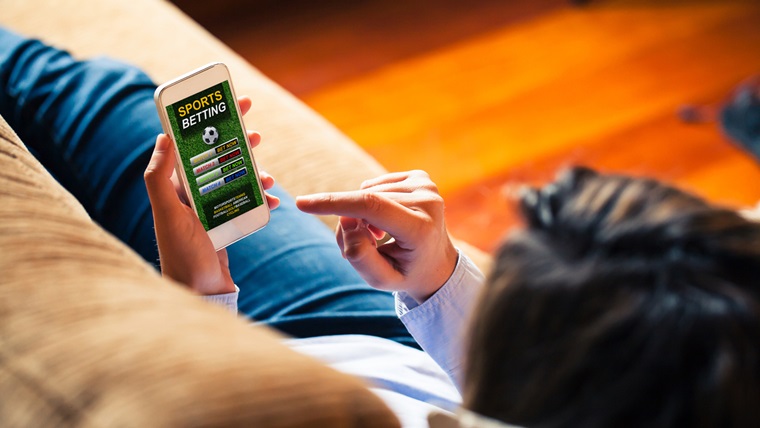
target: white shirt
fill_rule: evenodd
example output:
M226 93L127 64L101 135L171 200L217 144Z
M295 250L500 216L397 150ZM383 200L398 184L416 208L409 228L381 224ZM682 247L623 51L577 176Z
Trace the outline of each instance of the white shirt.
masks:
M484 277L472 261L460 252L456 268L446 283L424 303L419 304L404 292L395 293L396 312L408 330L425 352L420 351L384 338L362 335L341 335L287 340L286 344L296 351L320 360L337 370L361 378L370 385L370 390L380 397L398 417L404 427L427 427L426 417L431 410L440 409L454 412L461 402L461 397L457 386L461 386L464 354L463 339L475 301L483 285ZM223 295L205 296L205 299L236 310L238 292Z

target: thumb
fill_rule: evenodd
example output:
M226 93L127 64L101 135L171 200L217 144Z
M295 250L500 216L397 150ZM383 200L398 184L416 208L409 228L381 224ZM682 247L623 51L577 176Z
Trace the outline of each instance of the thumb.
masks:
M144 174L144 179L149 198L154 208L154 212L158 207L162 210L173 209L176 204L181 204L171 179L172 174L174 169L175 157L171 139L164 134L160 134L157 138L155 147L152 155Z
M376 240L365 222L359 219L348 217L340 217L342 249L344 256L368 284L378 288L385 289L403 280L402 274L395 269L388 259L378 252Z

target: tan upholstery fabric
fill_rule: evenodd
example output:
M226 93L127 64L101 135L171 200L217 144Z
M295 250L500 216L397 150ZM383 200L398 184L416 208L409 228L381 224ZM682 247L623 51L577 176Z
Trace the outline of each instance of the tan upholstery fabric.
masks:
M318 192L356 189L362 181L386 172L375 160L316 113L270 80L169 3L161 0L78 0L73 14L71 3L59 0L3 0L0 24L26 35L40 38L49 43L66 49L80 57L107 55L141 66L158 82L163 82L209 62L218 61L226 63L230 69L237 93L252 96L253 109L246 117L247 128L261 131L264 142L256 154L259 167L270 172L293 195ZM456 242L485 272L490 268L490 257L463 242ZM324 221L332 228L336 223L336 217L324 217Z
M0 117L0 323L0 427L82 426L165 427L220 426L273 427L333 427L398 426L393 414L357 380L338 373L279 344L278 336L265 328L252 326L223 310L206 303L159 276L135 254L88 219L80 205L59 186L31 156Z

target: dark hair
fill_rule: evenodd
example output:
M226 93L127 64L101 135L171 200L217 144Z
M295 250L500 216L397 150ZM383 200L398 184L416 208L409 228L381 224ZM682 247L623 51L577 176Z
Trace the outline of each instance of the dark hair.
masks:
M714 207L695 197L652 180L598 175L589 169L575 168L561 175L556 182L541 189L527 189L519 203L528 227L509 236L499 251L474 319L466 369L465 407L486 416L529 428L572 427L757 427L760 423L760 226L730 210Z

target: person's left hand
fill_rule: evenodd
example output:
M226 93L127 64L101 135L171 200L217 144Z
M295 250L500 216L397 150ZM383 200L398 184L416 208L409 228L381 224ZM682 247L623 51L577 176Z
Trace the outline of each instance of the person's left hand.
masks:
M172 139L161 133L157 138L154 152L144 174L145 181L152 208L162 274L167 277L186 285L195 292L205 295L230 293L236 291L231 277L226 249L216 252L208 235L193 209L181 200L184 195L179 190L172 179L175 163L175 152ZM260 171L260 177L265 190L272 188L275 180L267 173ZM249 98L244 97L239 99L241 115L250 110L251 102ZM261 136L255 132L248 132L251 150L261 142ZM266 194L267 202L271 210L279 206L279 198Z
M450 277L457 264L458 254L447 232L444 216L444 202L428 174L420 170L387 174L363 183L360 190L299 196L296 201L299 209L312 214L334 214L340 216L336 236L337 241L343 255L369 284L378 289L389 291L404 291L421 304L437 291ZM393 239L379 244L376 240L387 233Z

